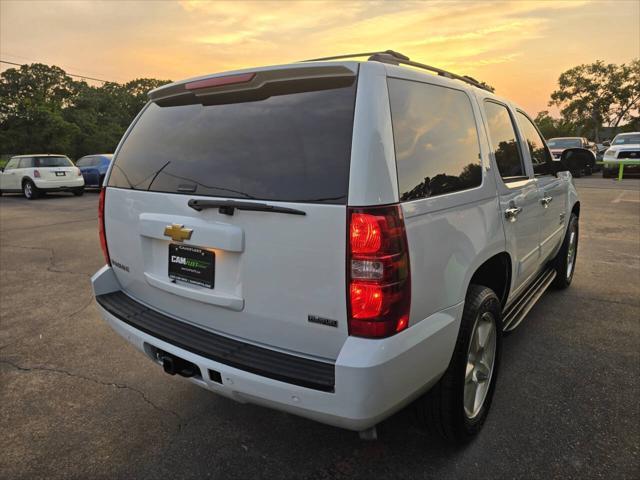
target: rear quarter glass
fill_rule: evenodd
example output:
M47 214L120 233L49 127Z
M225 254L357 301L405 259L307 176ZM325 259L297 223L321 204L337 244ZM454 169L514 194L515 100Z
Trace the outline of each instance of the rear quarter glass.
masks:
M346 87L283 94L256 101L217 105L194 104L162 107L154 103L149 104L125 140L115 160L108 186L149 191L220 197L280 201L346 204L347 198L356 86L356 79Z

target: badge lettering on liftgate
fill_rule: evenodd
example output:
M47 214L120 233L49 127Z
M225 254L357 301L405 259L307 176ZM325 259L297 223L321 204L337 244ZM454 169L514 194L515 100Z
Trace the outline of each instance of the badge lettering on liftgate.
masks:
M338 327L338 322L337 320L329 319L321 317L314 315L308 315L308 322L313 323L319 324L336 328Z

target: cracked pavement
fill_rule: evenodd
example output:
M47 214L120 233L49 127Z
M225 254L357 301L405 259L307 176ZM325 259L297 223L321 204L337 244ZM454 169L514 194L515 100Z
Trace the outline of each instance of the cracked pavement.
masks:
M518 330L505 339L502 368L491 414L479 439L464 449L453 449L415 426L410 412L403 411L381 424L377 442L361 442L356 434L256 406L239 404L213 394L176 377L171 377L120 338L99 318L88 279L103 264L97 236L97 194L89 191L81 198L61 194L30 202L13 195L0 198L0 478L22 479L43 478L289 478L293 479L380 478L637 478L640 462L640 180L577 179L582 200L581 233L576 274L572 287L565 292L547 292Z

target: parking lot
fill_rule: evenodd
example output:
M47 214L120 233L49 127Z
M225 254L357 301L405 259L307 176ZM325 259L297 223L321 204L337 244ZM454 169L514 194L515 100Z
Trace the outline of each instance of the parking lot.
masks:
M0 197L0 478L367 478L637 478L640 466L640 180L576 179L581 198L581 232L576 276L570 290L547 293L534 308L523 325L505 339L502 368L491 413L479 439L464 449L455 449L415 427L411 413L404 410L378 427L379 441L361 442L356 434L256 406L235 403L165 373L118 336L99 318L88 279L103 263L97 232L97 194L89 191L82 197L61 194L30 202L17 195Z

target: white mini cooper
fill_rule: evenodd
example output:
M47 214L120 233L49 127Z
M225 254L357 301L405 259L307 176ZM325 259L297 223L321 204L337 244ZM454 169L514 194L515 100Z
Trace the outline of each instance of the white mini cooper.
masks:
M0 193L23 193L26 198L30 200L38 197L47 192L62 191L71 192L78 197L84 193L84 180L80 169L73 165L70 159L64 155L44 154L28 155L15 156L11 158L0 174Z

